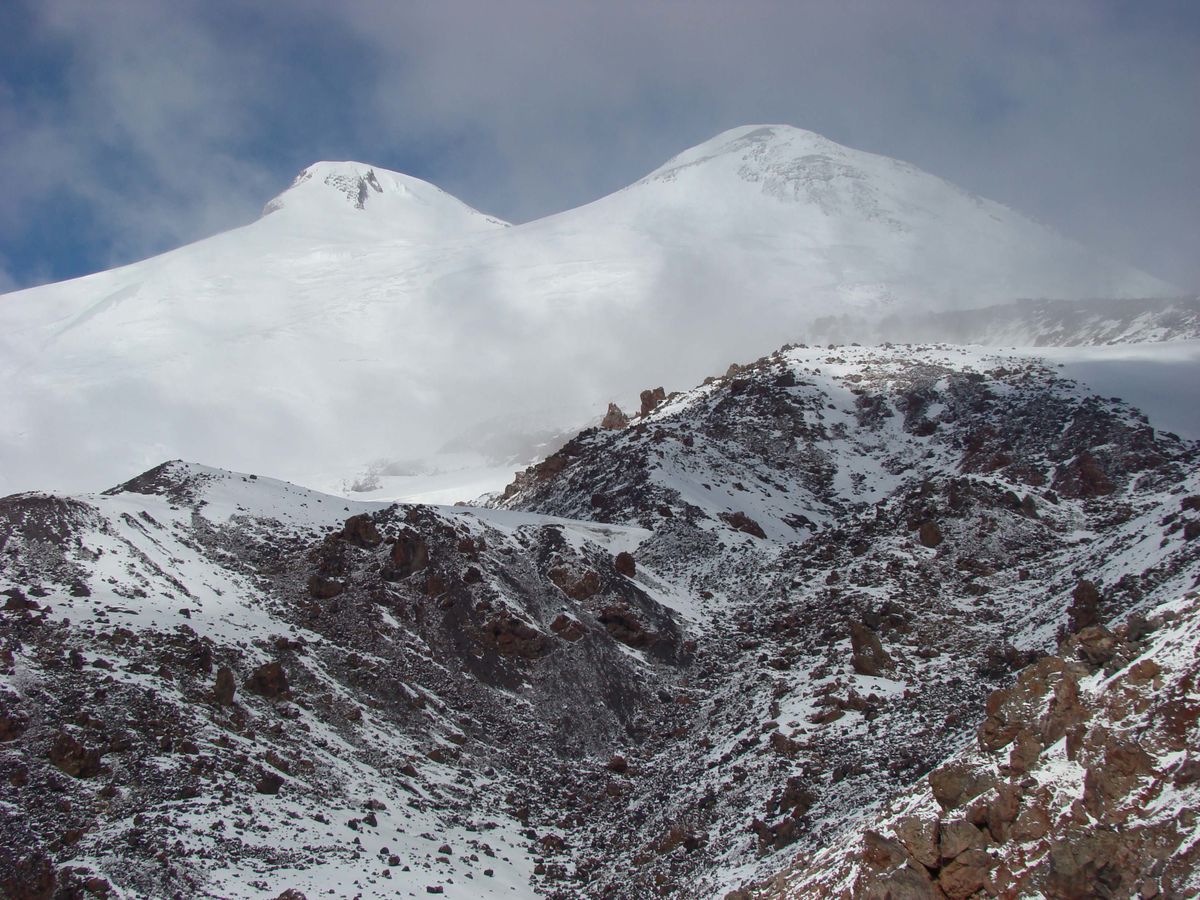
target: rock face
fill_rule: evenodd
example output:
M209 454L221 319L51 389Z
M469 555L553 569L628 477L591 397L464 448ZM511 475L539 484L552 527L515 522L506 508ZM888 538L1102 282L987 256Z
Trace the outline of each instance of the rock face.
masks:
M180 463L167 463L107 494L76 499L25 495L0 500L0 592L13 606L0 610L0 787L11 814L0 818L0 889L14 896L79 895L89 883L131 896L423 894L428 886L485 896L543 893L554 897L889 896L1191 896L1197 860L1180 827L1200 812L1194 679L1196 612L1187 594L1200 571L1200 544L1185 527L1200 516L1196 447L1149 429L1136 412L1061 381L1043 366L945 348L795 348L740 366L617 430L589 429L518 479L494 509L355 503L276 482ZM1113 490L1084 492L1064 481L1088 453ZM921 524L936 523L942 542L922 547Z
M617 430L625 428L629 422L629 417L614 403L610 402L607 409L606 413L601 422L601 428L608 430Z
M790 870L755 897L823 895L855 870L852 896L995 896L1071 898L1189 896L1200 887L1195 849L1178 825L1200 815L1200 792L1177 790L1192 756L1179 757L1179 749L1200 740L1200 706L1181 719L1174 714L1179 690L1193 684L1200 671L1200 593L1160 606L1148 637L1130 642L1128 627L1121 626L1113 638L1122 645L1127 663L1113 672L1051 655L1021 672L1014 687L995 691L988 699L989 721L980 729L978 745L930 774L928 795L918 789L899 797L894 805L917 811L875 821L852 850L829 850L820 858ZM1018 745L1039 731L1049 740L1061 731L1061 694L1049 685L1072 684L1074 713L1066 727L1067 741L1052 742L1017 769L1007 762L995 722L1006 721ZM941 833L935 855L932 834Z
M647 416L666 400L666 396L663 386L651 389L643 390L640 395L640 408L639 415L643 417Z

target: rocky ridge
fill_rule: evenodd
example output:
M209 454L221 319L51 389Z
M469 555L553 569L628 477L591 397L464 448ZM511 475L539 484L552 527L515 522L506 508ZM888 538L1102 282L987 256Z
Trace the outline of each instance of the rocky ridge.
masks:
M1056 829L1120 823L1150 768L1173 780L1186 759L1150 741L1147 760L1127 748L1178 693L1184 721L1192 688L1182 665L1200 562L1200 474L1194 445L1153 429L1137 411L1066 381L1038 361L949 347L787 348L679 395L647 390L638 416L582 434L517 478L493 509L352 503L267 479L170 462L101 496L16 495L0 501L0 775L4 780L0 882L12 897L334 894L595 897L864 894L893 876L952 886L1029 892L1044 883L1049 862L1013 837L1038 808ZM1108 881L1185 892L1193 867L1180 842L1160 871L1121 869ZM1151 795L1177 811L1198 808L1190 782L1176 780ZM907 814L925 842L897 857L894 821ZM1043 721L1068 684L1089 712ZM1132 773L1118 784L1087 773L1111 755ZM1060 808L1077 788L1087 818L1061 819ZM1168 838L1149 826L1124 857Z

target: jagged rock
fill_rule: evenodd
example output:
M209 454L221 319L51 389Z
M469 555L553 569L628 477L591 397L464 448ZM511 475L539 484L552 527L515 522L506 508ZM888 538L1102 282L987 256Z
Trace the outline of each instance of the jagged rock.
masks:
M977 827L966 820L957 820L950 822L943 822L939 834L938 854L942 862L952 860L967 850L984 847L987 843L987 836Z
M227 706L233 704L236 688L235 681L232 669L222 665L218 670L215 681L214 690L214 698L216 703L223 706Z
M406 578L426 568L429 563L429 549L425 540L413 530L406 528L400 532L392 549L390 558L391 566L385 572L385 577L395 580Z
M865 625L851 621L850 626L852 654L851 663L853 670L863 675L878 676L893 668L893 662L889 654L884 650L877 634Z
M995 861L984 850L971 849L964 851L944 866L939 875L937 885L949 900L964 900L982 889L991 894L991 873L995 866Z
M510 613L502 613L489 620L483 628L484 639L502 656L519 656L526 659L535 659L548 652L548 642L545 634Z
M288 681L285 670L279 662L273 661L256 668L245 681L243 686L247 691L269 699L276 699L285 696L289 689Z
M101 761L102 753L98 748L90 748L64 732L60 732L56 736L47 754L50 761L58 768L67 774L79 779L93 778L104 770Z
M1052 484L1052 488L1061 496L1073 499L1088 499L1105 496L1114 493L1116 487L1099 461L1089 451L1082 451L1071 463L1061 467Z
M611 605L603 608L597 617L599 622L604 626L611 637L619 642L635 648L645 647L653 641L654 635L646 630L632 610L627 607L618 605Z
M601 591L602 583L599 575L593 569L585 569L581 571L576 571L564 566L558 566L548 571L547 575L552 582L570 598L576 600L587 600Z
M585 628L580 621L564 613L560 613L551 623L551 629L556 635L572 643L579 640L585 635Z
M348 542L363 549L372 549L379 546L383 540L374 521L367 512L350 517L346 521L340 536Z
M928 779L934 796L944 810L955 809L994 786L995 778L989 773L960 762L954 762L938 768L929 774Z
M766 539L766 534L758 523L743 512L722 513L721 519L736 531L746 533L761 539Z
M636 573L636 565L633 555L626 551L620 551L614 559L614 567L618 573L630 578L634 577Z
M610 402L605 415L601 422L601 428L609 430L616 430L624 428L629 424L629 417L614 403Z
M315 573L309 580L307 585L309 594L316 599L332 599L345 591L345 583L338 579L325 577Z
M1108 629L1101 625L1091 625L1079 630L1076 636L1077 645L1080 656L1093 666L1098 667L1102 666L1115 656L1117 648L1117 641L1115 637Z
M302 892L292 887L281 892L274 900L307 900L306 895Z
M278 793L285 782L284 778L275 772L267 771L262 773L255 786L257 793L269 795L273 795Z
M911 815L903 818L896 824L896 833L899 840L913 858L930 869L937 869L940 864L939 837L939 820L932 818Z
M666 396L664 388L660 386L652 389L643 390L640 395L640 416L644 417L648 415L661 404L665 400Z

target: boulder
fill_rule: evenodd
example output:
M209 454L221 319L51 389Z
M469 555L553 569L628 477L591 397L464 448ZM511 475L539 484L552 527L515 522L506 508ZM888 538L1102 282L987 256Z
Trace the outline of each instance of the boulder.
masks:
M47 754L51 762L58 768L67 774L79 779L91 778L101 773L103 769L101 761L102 754L99 749L87 747L79 741L64 732L60 732L56 736Z
M852 653L851 662L854 671L862 675L877 676L893 668L893 662L888 653L884 650L877 634L871 629L860 623L851 621L850 625Z
M939 837L939 822L936 818L908 815L897 822L895 828L897 837L911 856L917 861L931 869L937 869L940 864Z
M614 567L618 573L627 577L632 578L636 575L636 565L633 555L626 551L622 551L614 557Z
M953 762L934 770L928 776L933 795L944 810L955 809L994 786L995 778L990 772L974 768L963 762Z
M383 540L370 514L364 513L348 518L344 524L341 534L342 539L354 545L364 549L372 549L379 546Z
M737 531L762 539L766 538L765 532L757 522L743 512L737 511L720 514L720 518L728 525Z
M931 520L927 520L920 525L918 531L918 540L924 546L931 549L936 547L942 543L944 538L937 524Z
M406 528L398 535L390 556L390 567L386 570L385 577L395 580L406 578L428 566L429 562L429 549L427 543L416 531Z
M580 640L585 635L585 628L580 621L564 613L560 613L551 623L550 628L557 635L563 639L572 642Z
M945 866L940 872L937 884L949 900L965 900L982 890L991 895L991 872L996 862L984 851L979 849L965 850Z
M289 689L287 677L282 665L277 661L264 664L253 671L243 684L244 688L250 692L269 699L276 699L285 696Z

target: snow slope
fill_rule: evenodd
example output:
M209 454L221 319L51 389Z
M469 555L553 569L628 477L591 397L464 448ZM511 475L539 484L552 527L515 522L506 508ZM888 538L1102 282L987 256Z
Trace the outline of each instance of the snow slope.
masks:
M510 228L420 180L351 161L312 165L250 225L129 266L0 298L0 494L25 488L92 490L170 457L201 459L226 468L271 472L322 489L343 490L378 463L427 458L456 435L498 415L560 427L580 423L614 397L626 397L650 383L691 384L735 358L797 337L814 318L848 312L864 316L985 306L1024 297L1134 297L1175 293L1168 284L1094 254L1011 211L897 161L845 148L809 132L784 126L752 126L725 132L677 157L633 185L581 208ZM478 445L476 466L523 465L494 446Z

